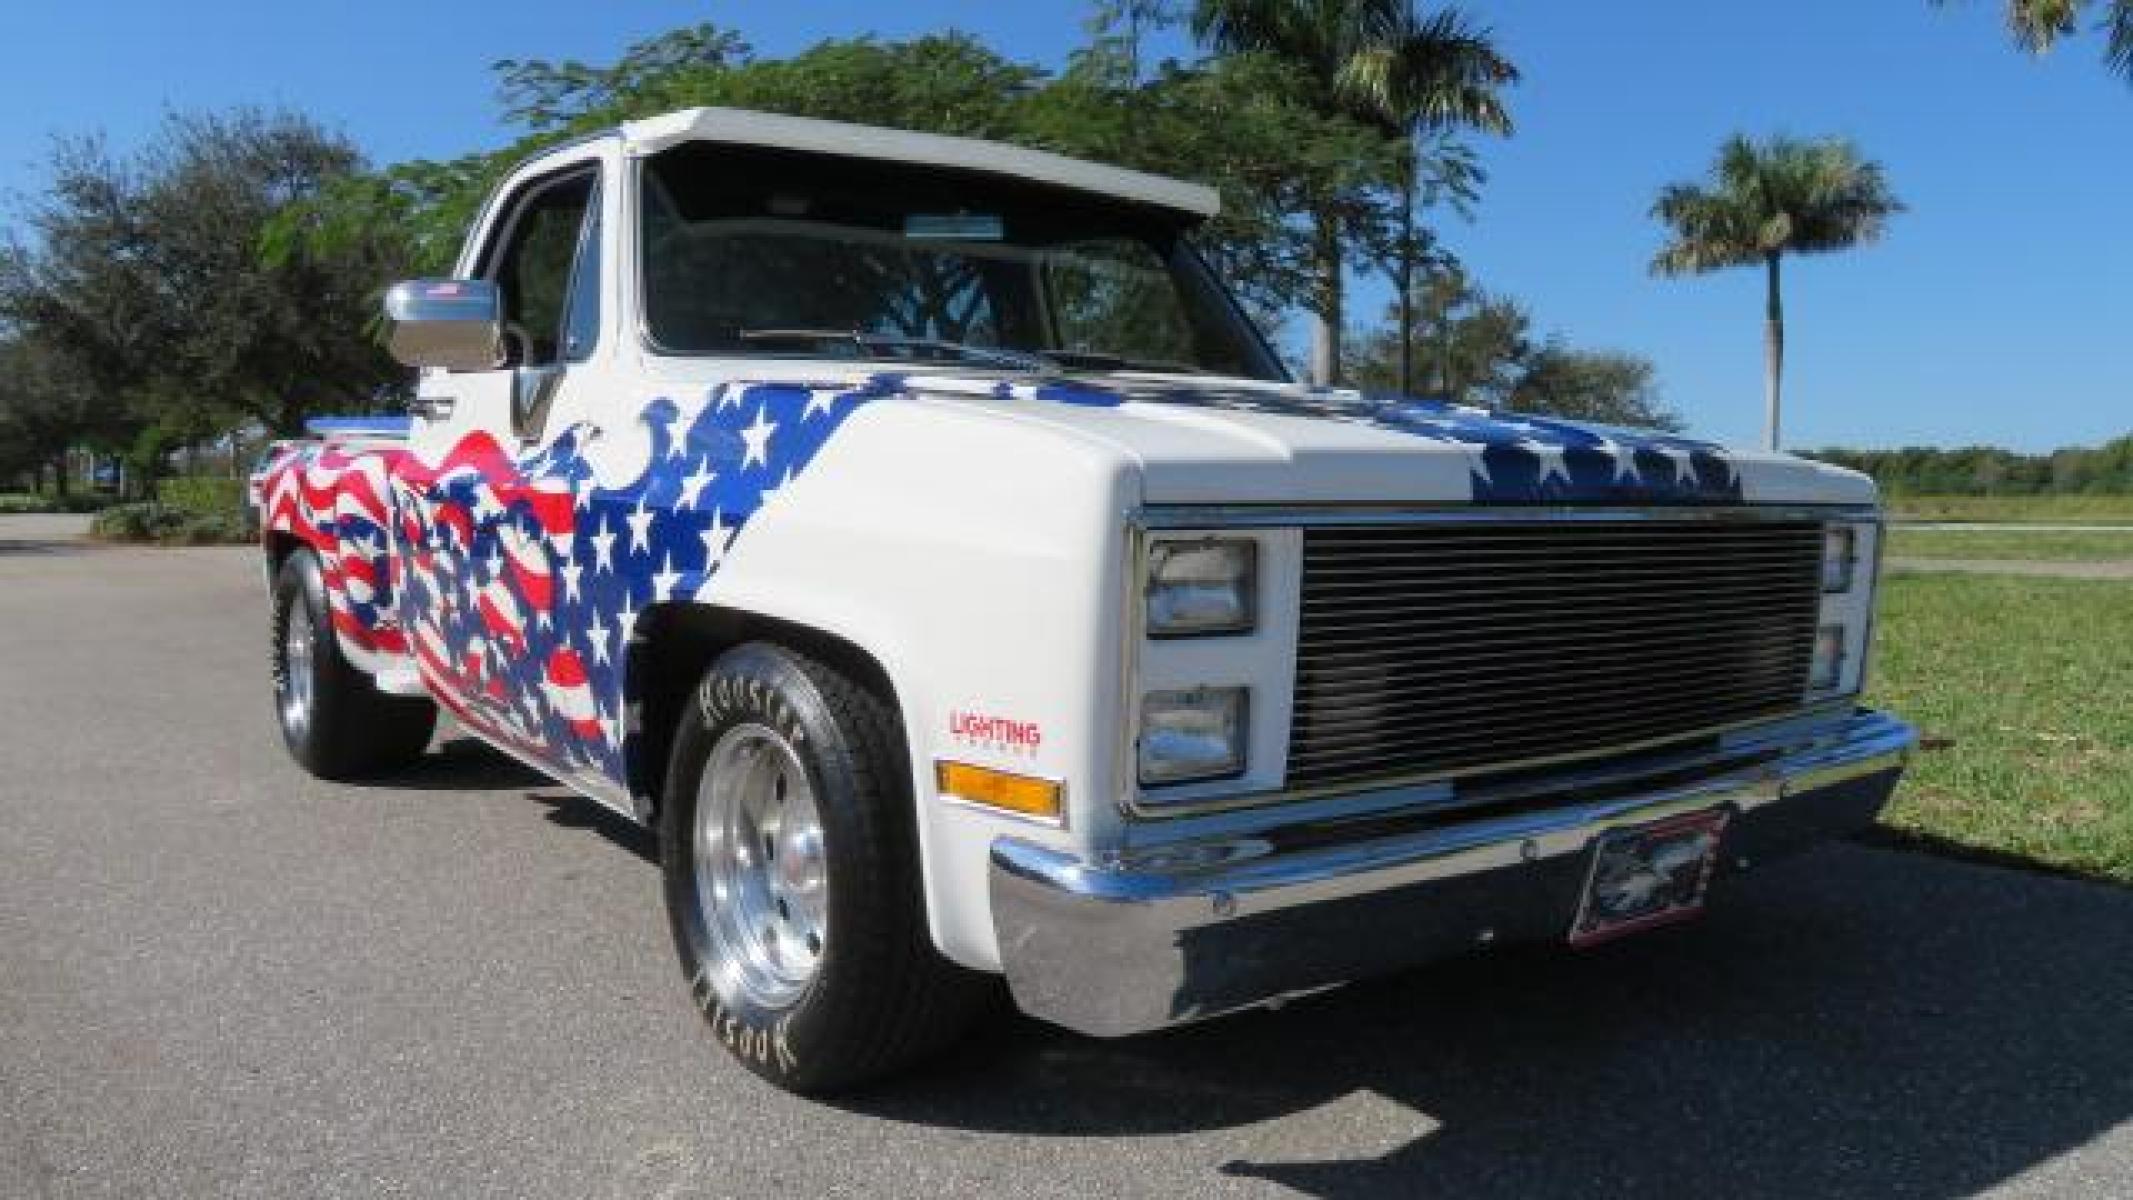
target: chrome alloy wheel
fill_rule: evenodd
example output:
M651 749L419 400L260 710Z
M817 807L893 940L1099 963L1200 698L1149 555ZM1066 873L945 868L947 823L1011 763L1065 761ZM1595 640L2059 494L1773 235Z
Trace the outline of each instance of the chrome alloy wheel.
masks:
M710 751L698 789L694 828L694 869L698 900L709 939L707 969L721 995L769 1009L789 1007L804 991L819 967L828 935L828 885L822 823L803 764L786 738L768 727L750 723L725 731Z
M314 626L308 609L300 596L291 606L286 620L281 649L280 710L283 725L292 736L301 739L308 728L315 699L315 666L313 656Z

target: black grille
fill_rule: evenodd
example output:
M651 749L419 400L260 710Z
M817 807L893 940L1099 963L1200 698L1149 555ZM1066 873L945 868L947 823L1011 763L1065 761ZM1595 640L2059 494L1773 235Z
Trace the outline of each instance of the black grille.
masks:
M1817 625L1822 527L1816 522L1651 521L1492 522L1306 528L1300 637L1287 783L1293 789L1470 772L1653 742L1800 708Z

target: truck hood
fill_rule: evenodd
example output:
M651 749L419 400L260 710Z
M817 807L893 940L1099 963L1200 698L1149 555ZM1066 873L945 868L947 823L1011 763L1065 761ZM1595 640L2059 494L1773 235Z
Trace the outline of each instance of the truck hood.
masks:
M1786 455L1737 451L1677 435L1480 410L1436 401L1237 381L1125 376L1034 383L993 377L915 374L870 380L872 387L924 399L982 404L1005 419L1042 424L1065 436L1101 443L1139 466L1145 504L1412 504L1650 506L1831 505L1872 504L1875 486L1862 474Z

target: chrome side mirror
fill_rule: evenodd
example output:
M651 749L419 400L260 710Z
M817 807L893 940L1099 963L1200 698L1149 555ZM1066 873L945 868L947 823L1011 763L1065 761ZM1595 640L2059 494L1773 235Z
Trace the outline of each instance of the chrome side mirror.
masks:
M502 300L495 284L488 280L422 279L399 282L389 289L384 299L388 351L401 363L416 367L435 367L453 371L476 371L496 369L504 362Z

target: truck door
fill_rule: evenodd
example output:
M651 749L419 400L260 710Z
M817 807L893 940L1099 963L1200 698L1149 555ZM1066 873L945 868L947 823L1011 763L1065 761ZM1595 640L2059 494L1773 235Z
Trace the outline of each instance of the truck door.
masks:
M573 477L550 419L559 403L596 384L602 329L603 173L596 157L517 182L491 210L470 272L497 284L506 322L501 364L492 370L425 373L419 388L411 457L396 482L404 573L403 620L425 682L461 722L564 775L620 776L614 747L620 714L603 711L593 697L557 620L558 590L574 579Z

